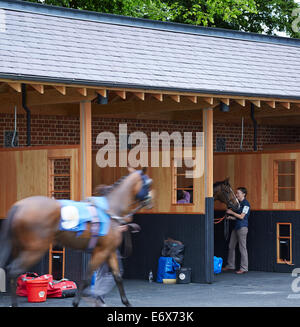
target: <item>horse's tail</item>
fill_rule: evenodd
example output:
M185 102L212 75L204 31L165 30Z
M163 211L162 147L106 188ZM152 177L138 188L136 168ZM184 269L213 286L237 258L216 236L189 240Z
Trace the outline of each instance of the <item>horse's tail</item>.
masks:
M17 210L17 206L13 206L9 211L7 215L7 218L4 220L3 225L1 230L0 241L0 267L5 268L8 260L10 256L12 248L11 230L11 226L12 220Z

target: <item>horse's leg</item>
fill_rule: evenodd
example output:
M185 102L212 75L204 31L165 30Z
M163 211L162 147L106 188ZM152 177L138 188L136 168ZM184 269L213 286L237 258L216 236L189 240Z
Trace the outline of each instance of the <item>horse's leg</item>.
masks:
M74 297L73 303L72 303L74 307L78 306L82 296L85 289L90 287L92 279L92 276L94 272L106 259L108 255L108 252L103 250L98 247L96 247L93 252L92 256L88 265L87 273L87 277L86 279L81 281L75 298Z
M121 300L124 305L128 307L131 306L126 296L125 291L123 286L123 282L119 267L118 259L117 254L116 252L112 252L108 259L108 264L110 267L113 275L120 294Z
M22 251L8 266L8 274L10 279L11 291L11 303L12 307L16 307L18 305L17 300L16 292L17 282L17 277L25 271L27 270L39 261L43 255L45 251L32 251L28 250L26 251Z
M83 280L80 281L78 289L75 297L72 303L73 307L78 307L80 301L83 294L83 291L91 285L92 278L92 274L90 274L89 269L87 273L87 278Z

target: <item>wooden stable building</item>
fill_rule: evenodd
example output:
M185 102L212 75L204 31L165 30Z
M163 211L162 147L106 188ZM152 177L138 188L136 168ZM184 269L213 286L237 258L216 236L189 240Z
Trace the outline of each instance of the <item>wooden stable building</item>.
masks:
M103 131L115 131L116 124L127 123L131 131L143 131L148 135L153 131L203 132L204 138L202 157L204 168L203 176L185 180L174 167L150 167L148 173L153 180L156 197L154 209L137 213L134 220L142 226L142 231L133 237L133 255L125 261L125 278L145 278L151 269L155 271L164 240L169 237L182 241L185 245L184 266L192 268L192 282L213 283L213 255L222 256L226 261L226 246L220 224L214 226L214 217L224 213L224 207L213 200L213 182L229 177L233 187L244 186L248 188L252 210L250 221L248 243L250 269L270 271L288 271L300 264L299 223L299 147L276 146L268 150L260 133L264 127L275 135L270 143L293 143L300 140L299 128L300 124L300 40L140 19L68 9L25 2L0 0L0 120L3 137L0 152L0 217L5 218L8 209L15 201L31 195L44 195L57 198L80 200L90 195L97 184L111 184L127 172L125 167L101 168L96 164L97 149L96 136ZM81 279L87 260L86 254L60 248L51 250L39 267L42 273L53 272L55 253L61 258L62 276L76 280ZM188 204L176 204L177 189L193 190L193 201ZM228 153L228 148L241 141L241 146ZM248 152L241 151L243 142L248 146ZM249 134L241 134L240 126Z

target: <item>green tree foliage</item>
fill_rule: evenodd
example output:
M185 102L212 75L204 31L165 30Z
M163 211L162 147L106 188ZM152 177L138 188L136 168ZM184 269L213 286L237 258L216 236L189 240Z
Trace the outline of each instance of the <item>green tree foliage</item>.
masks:
M300 37L300 33L292 30L292 22L296 19L292 15L293 10L298 7L297 3L293 0L26 0L29 1L79 9L144 18L190 24L213 27L225 28L245 31L259 33L275 34L279 32L283 32L292 37Z

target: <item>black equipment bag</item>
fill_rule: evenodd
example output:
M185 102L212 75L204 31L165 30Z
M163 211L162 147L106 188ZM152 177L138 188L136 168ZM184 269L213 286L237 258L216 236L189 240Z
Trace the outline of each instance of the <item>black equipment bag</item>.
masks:
M184 258L184 245L182 242L169 238L168 239L164 241L164 245L162 251L162 256L166 257L170 257L174 258L175 261L181 265L182 265Z

